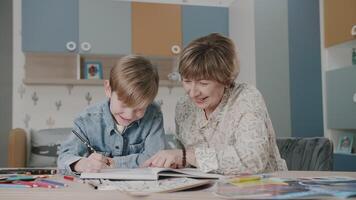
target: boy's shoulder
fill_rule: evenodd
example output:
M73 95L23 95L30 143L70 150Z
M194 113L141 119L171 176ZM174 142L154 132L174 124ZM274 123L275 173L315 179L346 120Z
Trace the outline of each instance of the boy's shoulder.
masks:
M158 116L161 115L162 115L161 109L161 105L157 102L155 101L153 102L148 106L146 110L145 115L147 115L147 117L154 117L158 115Z
M84 109L77 117L78 118L88 118L95 117L93 118L102 117L105 112L110 112L109 106L108 104L108 100L104 100L104 101L99 102L95 104L89 106Z

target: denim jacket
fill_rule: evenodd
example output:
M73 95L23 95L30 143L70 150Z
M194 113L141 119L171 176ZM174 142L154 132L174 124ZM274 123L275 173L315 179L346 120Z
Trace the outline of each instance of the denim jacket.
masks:
M149 105L143 117L140 119L130 124L122 133L118 133L114 126L116 126L115 121L111 114L109 106L109 100L99 103L88 108L75 119L73 129L77 132L94 148L96 152L114 159L116 168L133 168L137 167L160 150L164 149L166 145L163 123L163 119L162 114L158 105L154 103ZM88 156L88 149L79 139L76 135L71 134L69 138L62 144L59 151L58 164L58 169L64 173L68 173L72 172L70 165L83 157Z

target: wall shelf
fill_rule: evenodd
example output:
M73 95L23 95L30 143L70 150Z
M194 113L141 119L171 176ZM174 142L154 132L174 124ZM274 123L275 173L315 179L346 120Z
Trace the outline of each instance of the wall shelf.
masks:
M104 81L95 79L84 79L84 63L91 61L99 62L102 64L103 76L104 80L109 78L111 69L123 55L88 55L52 53L28 53L24 55L26 59L25 64L25 76L22 82L27 85L79 85L102 86ZM168 75L173 71L176 65L176 58L172 57L148 57L149 60L157 67L160 79L160 86L172 88L173 87L180 87L181 83L177 81L172 81L168 79Z
M99 85L97 86L105 84L103 80L97 80L89 79L91 80L81 79L80 80L74 79L47 79L43 78L39 79L32 79L26 78L22 81L27 85Z
M45 86L52 85L79 85L98 86L103 86L104 82L104 80L83 79L78 79L80 80L74 79L42 79L44 78L38 79L33 79L25 78L23 81L24 84L29 85L47 85ZM160 80L159 85L159 86L166 87L181 87L181 83L180 82L165 80Z

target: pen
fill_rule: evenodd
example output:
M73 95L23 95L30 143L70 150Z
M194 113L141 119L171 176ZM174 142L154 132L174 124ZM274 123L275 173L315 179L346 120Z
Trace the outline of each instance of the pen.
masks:
M82 142L86 145L89 150L89 153L95 153L96 152L94 148L79 134L74 130L71 131L82 141L80 142Z
M96 153L95 149L79 134L74 130L71 131L86 145L90 154L92 153ZM111 166L111 164L109 160L107 160L106 163L106 165Z

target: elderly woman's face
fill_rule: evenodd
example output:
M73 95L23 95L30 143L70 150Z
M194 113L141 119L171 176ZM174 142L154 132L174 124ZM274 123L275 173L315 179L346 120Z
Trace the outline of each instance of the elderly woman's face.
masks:
M196 80L184 79L184 77L182 83L185 90L191 99L195 104L198 107L205 110L205 112L209 113L213 112L220 102L224 93L225 86L222 84L216 81L210 80Z

